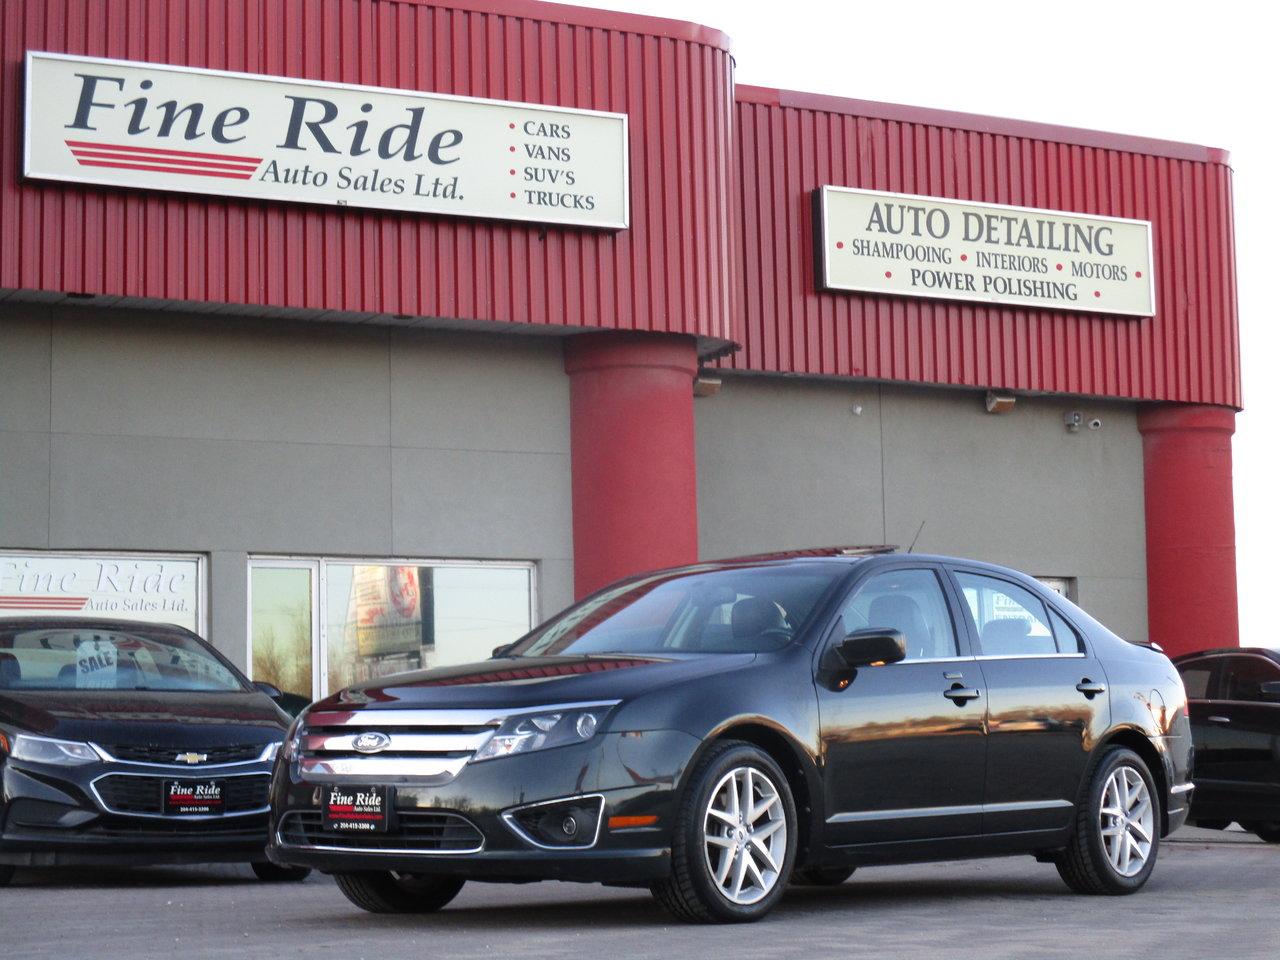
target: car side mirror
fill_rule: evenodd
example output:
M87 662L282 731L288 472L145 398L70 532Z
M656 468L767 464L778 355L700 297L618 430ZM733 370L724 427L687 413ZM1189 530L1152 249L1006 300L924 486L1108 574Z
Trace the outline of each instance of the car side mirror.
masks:
M1268 681L1260 684L1260 693L1264 699L1271 700L1280 701L1280 681Z
M492 651L491 658L494 659L498 659L503 657L511 648L514 644L505 644L496 646Z
M253 685L256 689L265 694L273 700L279 701L283 695L282 691L277 687L265 681L254 681Z
M867 628L852 632L836 645L836 652L850 669L866 666L894 663L903 660L906 655L906 640L901 631L895 629L879 628Z

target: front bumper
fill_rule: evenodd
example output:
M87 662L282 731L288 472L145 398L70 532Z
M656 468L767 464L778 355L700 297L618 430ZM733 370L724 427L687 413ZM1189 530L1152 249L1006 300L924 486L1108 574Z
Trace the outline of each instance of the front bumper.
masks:
M406 777L397 782L340 781L351 786L388 786L394 790L392 830L374 840L345 836L338 840L314 833L299 837L299 818L318 824L324 784L301 778L296 765L279 759L273 781L270 858L279 864L305 866L331 873L379 870L463 876L474 879L511 881L553 879L598 882L631 882L661 878L670 872L670 839L681 777L700 745L695 737L676 731L649 731L602 735L589 743L467 764L452 781L442 786L419 786ZM589 844L547 848L521 833L504 814L534 804L588 795L601 797L600 828ZM470 827L459 831L457 844L421 841L399 825L413 818L438 817ZM655 818L650 824L610 826L610 818Z
M23 866L253 862L264 861L268 824L266 796L271 768L270 761L239 763L223 767L180 768L116 762L69 767L15 761L10 758L0 768L0 864ZM247 798L238 809L218 816L178 816L122 810L109 805L112 794L104 780L112 778L133 778L126 782L143 786L153 779L235 779L238 793Z

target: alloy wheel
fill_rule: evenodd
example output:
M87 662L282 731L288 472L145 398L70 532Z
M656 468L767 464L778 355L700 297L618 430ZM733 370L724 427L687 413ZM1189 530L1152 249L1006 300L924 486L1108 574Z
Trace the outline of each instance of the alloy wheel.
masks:
M1130 766L1123 765L1116 768L1109 777L1104 788L1099 816L1099 827L1104 848L1111 866L1121 877L1132 877L1141 872L1151 854L1154 828L1154 805L1145 781L1139 772Z
M753 767L743 766L734 769L722 777L711 794L705 814L703 827L706 862L714 882L723 896L735 905L750 905L763 899L778 882L787 847L786 814L778 790L767 774Z

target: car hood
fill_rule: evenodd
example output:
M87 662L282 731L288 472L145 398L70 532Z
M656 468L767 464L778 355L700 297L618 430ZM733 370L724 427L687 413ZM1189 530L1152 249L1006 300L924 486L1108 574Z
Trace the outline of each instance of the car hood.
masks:
M710 654L704 655L595 655L491 659L483 662L404 673L348 688L314 705L311 710L337 710L403 708L521 708L555 704L628 699L652 689L736 669L755 661L756 654Z
M68 740L93 741L101 744L138 743L187 747L280 741L287 721L268 697L260 692L191 692L88 690L1 690L0 695L0 724L10 725L18 730Z

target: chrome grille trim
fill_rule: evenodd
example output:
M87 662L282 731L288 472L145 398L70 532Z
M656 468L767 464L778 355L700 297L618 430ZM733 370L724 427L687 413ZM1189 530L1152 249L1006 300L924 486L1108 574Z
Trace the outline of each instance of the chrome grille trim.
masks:
M378 751L381 754L426 753L475 753L492 735L491 728L472 733L395 733L390 736L390 744ZM304 753L333 752L363 754L353 745L359 734L307 734L302 736L301 747Z
M429 786L438 786L451 782L467 763L471 755L445 757L423 754L411 757L365 756L324 757L304 756L297 761L301 775L309 781L320 783L359 779L373 782L394 779L410 780L414 783Z

